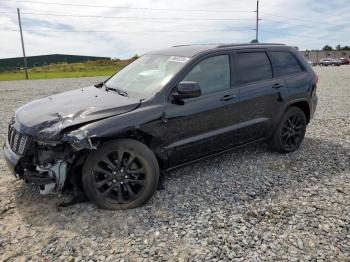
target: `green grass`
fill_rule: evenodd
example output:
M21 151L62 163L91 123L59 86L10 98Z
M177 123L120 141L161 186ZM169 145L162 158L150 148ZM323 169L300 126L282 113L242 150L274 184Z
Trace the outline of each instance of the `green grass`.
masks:
M53 64L45 66L35 67L28 70L29 79L42 79L59 78L82 77L105 76L109 76L113 74L121 69L132 61L132 59L127 60L95 61L90 61L83 63L61 64ZM20 70L15 71L0 72L0 81L11 80L25 80L25 72Z
M41 79L60 78L67 78L80 77L105 76L109 76L115 73L117 71L88 71L84 72L33 72L29 72L29 79ZM4 73L0 73L0 81L17 80L25 80L25 73L23 72L6 72Z

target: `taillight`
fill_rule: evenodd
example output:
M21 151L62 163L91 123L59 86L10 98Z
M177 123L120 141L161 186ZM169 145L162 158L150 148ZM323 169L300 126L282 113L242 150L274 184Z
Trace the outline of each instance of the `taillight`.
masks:
M316 73L314 77L314 81L311 92L311 97L317 96L316 95L316 89L319 82L319 77Z
M314 78L314 84L317 85L318 85L319 81L319 76L316 74Z

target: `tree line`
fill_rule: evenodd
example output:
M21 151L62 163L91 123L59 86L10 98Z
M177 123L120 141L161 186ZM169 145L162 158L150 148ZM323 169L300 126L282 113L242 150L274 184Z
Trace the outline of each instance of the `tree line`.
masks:
M337 51L341 51L346 50L346 51L350 50L350 46L344 46L338 45L334 47L336 48L333 48L333 47L329 45L325 45L322 49L324 51L332 51L336 50Z

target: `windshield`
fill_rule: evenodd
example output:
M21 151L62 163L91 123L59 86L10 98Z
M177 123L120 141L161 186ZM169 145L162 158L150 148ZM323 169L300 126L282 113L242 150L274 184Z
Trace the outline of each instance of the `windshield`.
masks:
M141 57L123 69L111 78L105 83L108 87L122 90L126 92L131 96L134 96L142 98L146 98L152 95L161 89L184 65L190 58L183 57L171 56L163 55L148 54Z

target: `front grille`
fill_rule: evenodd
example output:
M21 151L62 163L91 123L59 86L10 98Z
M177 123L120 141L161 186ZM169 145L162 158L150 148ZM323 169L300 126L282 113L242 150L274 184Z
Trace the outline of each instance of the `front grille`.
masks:
M19 133L14 127L10 125L8 129L8 141L11 148L13 152L14 152L17 154L22 155L25 151L27 148L30 141L29 141L28 137Z

